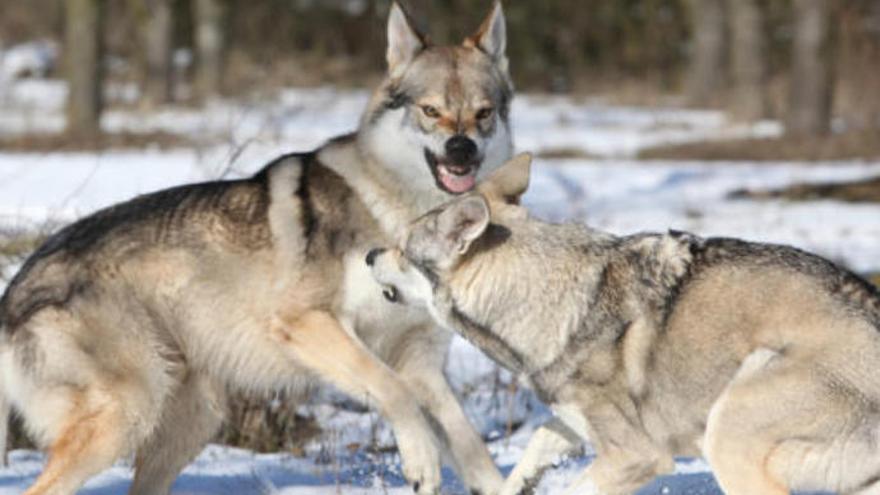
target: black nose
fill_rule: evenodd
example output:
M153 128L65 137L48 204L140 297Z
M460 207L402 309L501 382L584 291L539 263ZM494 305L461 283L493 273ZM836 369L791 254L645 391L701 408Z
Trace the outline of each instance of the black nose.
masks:
M455 135L448 140L445 144L446 158L455 164L464 165L471 161L477 153L477 146L475 142L469 138L463 135Z
M374 248L369 251L366 256L365 261L368 266L373 266L375 262L375 258L386 250L379 248Z

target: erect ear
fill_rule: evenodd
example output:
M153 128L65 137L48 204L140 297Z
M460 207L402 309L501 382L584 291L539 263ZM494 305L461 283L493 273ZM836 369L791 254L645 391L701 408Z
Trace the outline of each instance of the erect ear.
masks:
M501 68L505 72L507 71L506 44L506 25L503 11L500 0L496 0L492 10L482 23L475 34L465 40L465 45L474 45L488 54Z
M509 204L519 204L521 197L526 191L529 185L532 157L531 153L520 153L493 172L478 186L478 191L483 194L491 201L499 201Z
M389 16L387 30L388 43L386 55L389 73L393 76L399 74L426 45L426 38L414 28L410 18L396 0L391 5Z
M461 254L466 252L472 241L480 237L486 229L490 220L490 212L486 200L480 195L470 195L448 205L438 216L438 230L443 237L448 240L457 252Z

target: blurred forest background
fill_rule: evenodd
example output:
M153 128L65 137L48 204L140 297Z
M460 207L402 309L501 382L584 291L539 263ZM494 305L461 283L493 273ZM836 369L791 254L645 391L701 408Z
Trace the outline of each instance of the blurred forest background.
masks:
M812 160L880 157L880 0L511 0L504 2L508 34L508 54L514 81L519 92L565 94L577 99L599 97L616 104L678 106L722 109L735 120L754 122L770 119L783 123L785 131L780 137L665 145L643 151L642 158L752 160ZM67 79L66 131L56 134L0 136L0 150L30 151L103 148L123 139L126 147L180 136L109 136L101 131L100 115L114 105L147 110L168 106L198 106L217 98L249 99L289 86L372 87L384 73L385 26L390 0L0 0L0 48L3 77L17 79L49 77ZM310 418L300 417L286 402L254 400L233 403L233 418L224 432L224 441L261 450L295 450L321 430ZM456 42L471 33L490 9L490 0L400 0L418 24L437 42ZM880 179L859 186L859 192L880 200ZM33 45L16 59L15 46ZM35 240L18 251L29 252ZM813 190L790 194L816 194Z
M512 0L505 3L511 68L518 90L607 96L619 102L641 104L668 103L671 94L687 105L728 109L737 118L747 120L772 118L784 121L790 134L824 135L850 132L863 136L880 125L880 0ZM370 87L382 74L384 62L384 23L390 0L28 0L0 0L0 43L10 45L36 39L50 40L56 48L41 64L23 66L19 78L36 71L64 76L70 81L69 130L80 135L96 131L97 116L106 104L98 88L103 81L123 81L138 85L138 105L195 104L209 97L247 95L286 85ZM489 0L402 0L403 5L437 42L455 41L468 34L489 8ZM847 141L846 146L871 146L877 140L871 137Z

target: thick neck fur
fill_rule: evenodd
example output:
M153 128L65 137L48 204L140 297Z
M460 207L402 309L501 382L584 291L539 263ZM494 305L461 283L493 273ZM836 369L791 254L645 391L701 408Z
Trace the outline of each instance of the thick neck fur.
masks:
M320 150L318 157L321 162L344 178L355 191L381 227L386 237L397 243L411 220L448 199L442 192L414 190L396 177L389 167L383 164L366 149L358 135L349 138L330 143Z
M469 255L445 281L452 303L464 314L489 329L522 358L525 369L517 370L529 374L551 367L576 339L596 339L596 333L615 328L614 320L623 323L631 320L640 305L659 305L687 272L690 256L690 250L672 236L648 234L621 238L575 225L557 225L528 220L493 227L508 229L511 235L487 249L476 244Z
M575 331L578 321L576 314L559 311L561 307L582 307L589 302L584 300L582 286L594 284L601 267L605 262L605 254L586 255L578 245L586 241L602 243L604 238L600 235L594 240L595 233L573 225L550 225L529 221L503 226L512 232L506 241L487 249L478 243L448 281L451 295L462 311L488 327L512 348L526 357L527 373L550 363L562 351L569 336ZM524 328L532 328L527 333L519 330Z

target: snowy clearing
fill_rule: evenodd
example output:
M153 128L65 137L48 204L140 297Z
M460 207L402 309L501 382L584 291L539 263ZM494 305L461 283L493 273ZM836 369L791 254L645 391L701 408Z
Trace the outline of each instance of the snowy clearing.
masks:
M618 233L675 228L706 235L722 235L793 244L842 262L861 272L880 269L880 206L852 205L826 201L797 203L727 199L727 193L745 187L780 187L797 182L846 180L880 174L880 162L757 164L753 163L645 162L632 159L639 149L659 143L778 134L780 127L771 121L750 127L731 125L720 112L608 107L596 102L579 103L562 97L518 96L513 110L515 139L520 150L543 151L574 148L598 159L537 160L526 204L540 217L583 222ZM368 93L320 88L287 90L258 102L213 102L204 109L167 109L145 114L122 110L109 111L103 123L106 130L160 130L200 137L211 136L224 143L194 149L113 151L98 153L0 153L0 227L29 230L50 222L65 222L138 194L188 182L247 175L280 153L311 148L334 135L354 129ZM308 446L302 459L286 454L260 454L212 445L177 479L175 494L236 494L411 493L400 477L397 455L349 450L350 444L392 444L391 436L377 414L335 407L320 401L303 407L323 426L326 434ZM456 339L447 369L457 389L467 391L465 405L505 472L512 469L530 434L548 413L528 392L498 394L496 367L468 344ZM24 81L1 90L0 134L53 131L64 126L59 110L65 89L54 81ZM703 460L680 459L674 476L664 477L642 490L640 494L720 494ZM0 495L19 493L39 474L44 458L40 453L15 451L9 467L0 469ZM131 479L131 469L122 463L93 479L82 493L90 495L123 495ZM589 462L589 455L563 461L541 484L538 493L555 494ZM449 471L444 487L449 494L462 491ZM523 424L509 438L504 435L507 424Z

